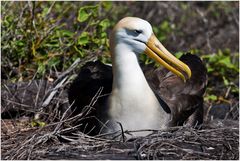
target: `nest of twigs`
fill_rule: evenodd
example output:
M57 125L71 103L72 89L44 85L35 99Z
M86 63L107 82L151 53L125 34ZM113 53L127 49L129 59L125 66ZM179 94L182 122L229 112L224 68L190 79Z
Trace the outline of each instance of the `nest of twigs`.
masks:
M35 159L104 159L184 159L239 159L239 127L238 120L213 120L205 123L198 129L185 126L169 128L164 130L157 131L149 130L153 133L145 137L138 137L125 140L120 138L116 139L104 136L98 136L92 137L82 133L77 130L78 125L71 124L85 116L82 112L79 115L72 117L68 114L70 106L66 96L66 90L70 80L69 74L79 62L76 62L70 69L58 77L56 81L49 84L41 81L34 81L13 85L4 84L2 87L2 115L1 126L1 155L2 159L12 160ZM20 115L18 117L12 116L13 118L10 119L4 116L19 110ZM36 119L46 123L42 128L32 124ZM135 132L123 131L124 134L134 133ZM98 101L95 97L93 102ZM90 103L89 108L94 105Z
M21 160L24 159L90 159L205 159L239 159L239 132L238 123L231 121L221 121L221 125L214 125L214 127L204 127L200 130L187 127L177 127L159 131L153 131L153 133L146 137L139 137L128 140L124 142L116 140L106 139L99 137L92 137L79 133L75 133L76 141L67 136L61 135L61 130L56 130L48 128L36 129L32 128L25 131L19 131L6 135L2 135L2 159L10 160L15 159ZM62 142L60 138L69 139L69 142ZM233 126L225 126L230 123Z

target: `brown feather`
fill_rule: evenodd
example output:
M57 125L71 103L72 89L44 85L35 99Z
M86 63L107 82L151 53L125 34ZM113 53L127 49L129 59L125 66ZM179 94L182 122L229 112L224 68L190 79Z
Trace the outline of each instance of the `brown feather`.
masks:
M168 125L171 126L182 125L189 117L189 124L193 125L202 123L203 119L202 113L203 111L203 95L205 91L207 83L207 71L200 58L195 55L189 54L185 54L179 59L188 65L192 72L192 77L184 83L182 79L178 77L164 68L160 68L149 70L144 70L147 79L152 89L168 106L170 108L172 119Z
M193 125L202 123L203 116L202 112L203 106L203 95L206 89L207 79L206 69L201 60L196 55L186 54L179 58L188 65L192 71L192 77L185 83L178 77L164 68L155 68L151 65L147 66L141 66L150 86L158 98L160 103L166 112L171 113L172 119L169 123L169 126L181 125L187 120L189 124ZM89 105L92 99L100 87L103 87L102 94L108 94L103 97L100 97L93 107L93 110L85 119L81 120L82 126L80 130L86 133L90 131L94 126L94 130L90 132L90 135L96 135L100 131L101 125L99 121L103 122L107 121L105 110L107 110L107 103L108 95L112 89L112 67L105 65L99 61L94 62L90 62L83 66L78 76L72 84L69 90L69 102L73 103L74 115L81 113L85 106Z

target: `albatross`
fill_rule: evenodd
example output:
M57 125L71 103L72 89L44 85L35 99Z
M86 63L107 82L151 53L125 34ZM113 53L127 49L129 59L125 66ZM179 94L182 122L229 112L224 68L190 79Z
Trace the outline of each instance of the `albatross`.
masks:
M112 63L112 67L104 64L99 61L86 63L82 68L78 76L69 88L69 101L75 109L73 113L77 114L81 112L85 114L79 122L81 125L81 131L88 134L93 135L124 130L132 131L148 129L158 130L168 127L181 125L185 122L192 125L201 124L203 119L203 95L205 91L207 80L206 70L200 58L191 54L184 54L179 60L165 48L156 37L149 22L140 18L134 17L125 17L116 24L110 36L110 48ZM144 53L163 66L158 68L148 67L143 68L139 62L139 54ZM136 135L145 136L149 132L141 132ZM98 99L94 101L96 94ZM95 104L90 104L93 100Z

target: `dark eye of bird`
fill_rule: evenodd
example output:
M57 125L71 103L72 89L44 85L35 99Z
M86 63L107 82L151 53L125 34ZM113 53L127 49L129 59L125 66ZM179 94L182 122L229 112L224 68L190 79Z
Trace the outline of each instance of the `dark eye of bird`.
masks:
M135 33L140 34L144 31L141 30L134 30Z

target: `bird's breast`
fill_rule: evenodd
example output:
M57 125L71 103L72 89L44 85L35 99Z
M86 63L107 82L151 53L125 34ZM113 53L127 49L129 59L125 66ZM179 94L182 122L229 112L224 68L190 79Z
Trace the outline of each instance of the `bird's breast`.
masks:
M109 115L111 120L113 121L120 122L125 130L132 130L155 129L160 129L164 127L165 127L167 120L166 114L162 109L157 99L153 93L150 88L139 88L129 87L125 89L122 88L121 90L117 89L113 90L109 101L110 105ZM118 129L118 127L115 128Z

